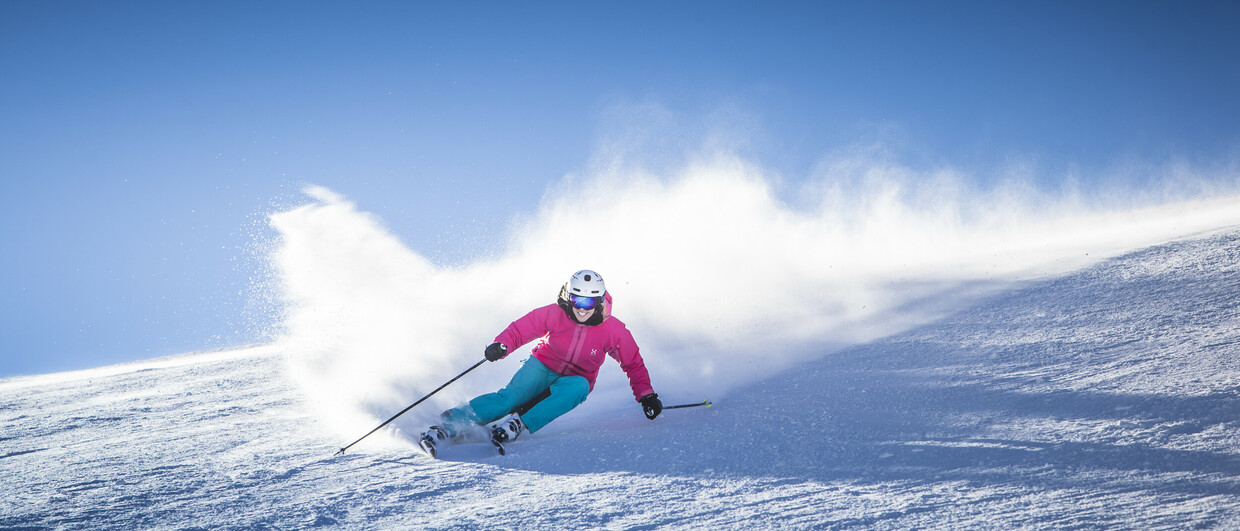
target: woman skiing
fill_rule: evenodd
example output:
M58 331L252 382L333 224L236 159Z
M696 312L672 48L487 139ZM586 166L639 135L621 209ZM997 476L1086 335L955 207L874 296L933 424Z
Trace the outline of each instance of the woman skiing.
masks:
M612 301L601 276L589 269L576 272L560 291L557 303L535 309L509 325L484 351L486 359L493 362L506 357L507 353L540 338L531 355L502 390L476 397L466 404L442 413L442 426L433 426L421 436L420 445L433 457L438 443L447 439L456 440L475 427L492 423L489 435L496 444L512 440L525 430L534 433L553 420L571 410L584 401L591 390L606 355L616 359L627 376L635 399L642 405L646 417L652 420L662 411L662 405L651 385L649 375L632 334L621 321L611 315Z

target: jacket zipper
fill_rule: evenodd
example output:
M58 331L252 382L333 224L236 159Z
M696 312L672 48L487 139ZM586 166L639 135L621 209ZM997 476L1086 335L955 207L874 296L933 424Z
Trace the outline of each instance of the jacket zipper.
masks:
M561 374L569 368L569 366L580 368L580 365L576 361L580 355L580 351L584 342L585 336L585 331L586 327L583 325L575 325L574 335L564 361L564 367Z

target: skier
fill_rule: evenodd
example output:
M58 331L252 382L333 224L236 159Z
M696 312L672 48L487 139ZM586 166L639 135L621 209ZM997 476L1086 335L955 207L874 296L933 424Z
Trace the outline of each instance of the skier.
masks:
M501 443L513 440L524 431L534 433L556 418L568 412L584 401L594 385L599 369L607 355L617 360L627 376L635 399L640 403L647 418L654 420L664 407L651 386L648 372L632 334L621 321L611 315L612 300L600 275L590 269L576 272L561 289L556 303L535 309L509 325L485 350L485 358L493 362L504 358L512 351L536 339L541 339L528 358L503 389L476 397L466 404L441 413L442 425L432 427L422 435L420 442L424 450L433 457L437 443L446 440L458 440L476 426L493 423L488 434L502 453Z

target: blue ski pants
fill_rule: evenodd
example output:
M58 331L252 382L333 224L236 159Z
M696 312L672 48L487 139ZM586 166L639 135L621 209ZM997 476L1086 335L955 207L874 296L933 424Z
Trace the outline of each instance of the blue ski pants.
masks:
M486 424L506 416L547 389L551 394L520 417L530 433L534 433L553 420L573 409L585 400L590 391L589 381L581 376L563 376L552 371L531 355L503 389L476 397L463 406L443 412L444 428L451 434L457 434L475 425Z

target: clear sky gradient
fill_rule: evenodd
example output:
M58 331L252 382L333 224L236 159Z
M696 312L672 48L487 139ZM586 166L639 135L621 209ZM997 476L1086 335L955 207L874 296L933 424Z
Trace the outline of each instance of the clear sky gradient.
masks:
M331 187L380 217L408 245L441 264L457 264L500 251L513 214L535 209L548 188L587 165L598 146L627 127L650 125L674 151L721 127L743 136L734 149L793 181L808 176L824 155L874 135L896 139L898 156L909 164L962 168L979 178L1014 159L1036 161L1039 186L1054 187L1064 174L1101 188L1089 179L1119 165L1185 162L1195 167L1235 169L1240 145L1240 6L1237 2L235 2L82 2L9 0L0 3L0 229L3 241L0 377L66 370L262 340L247 293L266 212L297 201L305 182ZM674 117L670 124L641 116L645 108Z

